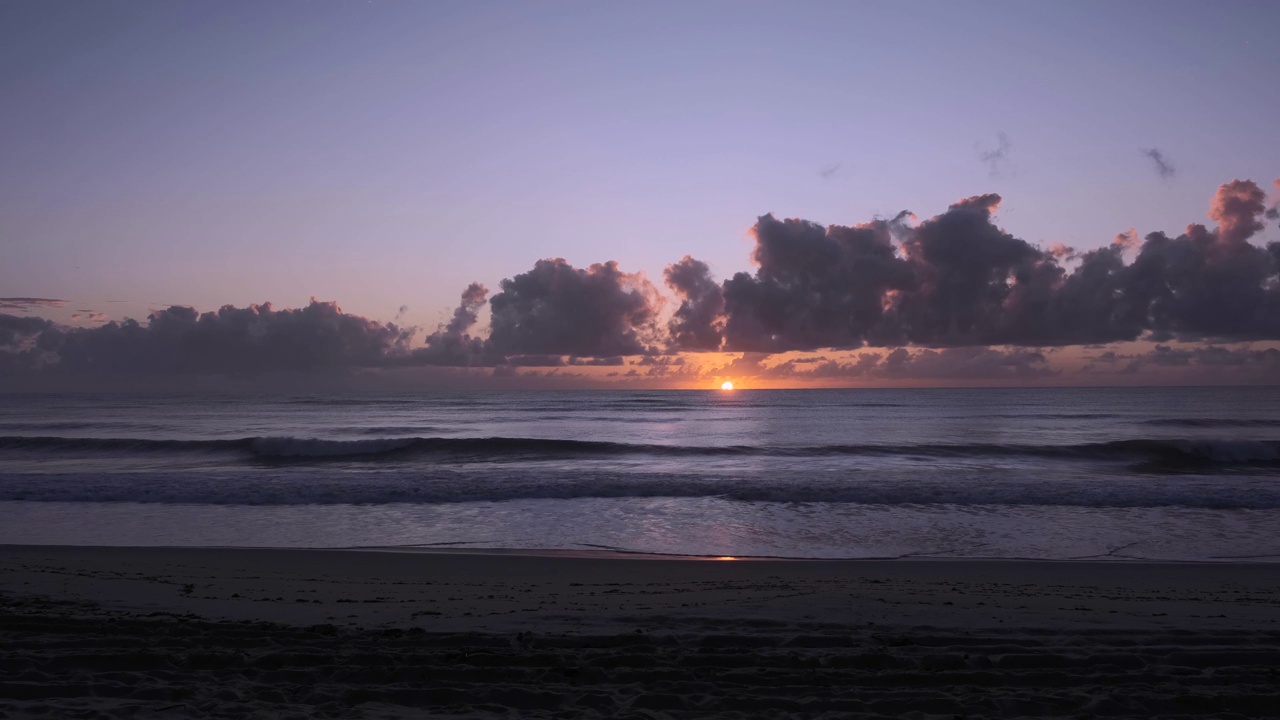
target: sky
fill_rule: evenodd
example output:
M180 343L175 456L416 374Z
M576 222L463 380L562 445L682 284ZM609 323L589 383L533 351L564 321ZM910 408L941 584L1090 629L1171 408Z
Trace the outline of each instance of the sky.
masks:
M765 285L725 285L726 313L697 347L672 342L668 322L686 298L664 281L667 267L693 255L714 283L760 271L761 216L848 227L915 214L881 232L900 258L928 256L925 227L966 197L1001 196L974 212L1031 247L1075 249L1056 258L1069 274L1086 251L1110 248L1118 233L1134 230L1129 262L1149 232L1180 236L1190 223L1219 224L1206 216L1222 184L1252 180L1263 197L1247 200L1264 226L1242 240L1258 251L1239 264L1280 263L1266 248L1280 233L1265 213L1280 197L1276 119L1280 114L1280 6L1273 2L652 2L15 2L0 3L0 315L47 319L59 330L0 321L0 344L10 376L72 374L71 346L86 348L78 374L110 366L87 331L179 307L205 312L270 303L278 310L339 307L366 344L355 347L338 330L327 349L275 339L270 362L226 352L227 364L156 361L153 373L240 374L307 368L471 367L467 377L540 373L570 385L682 366L635 382L700 385L724 376L778 383L1280 381L1273 359L1201 367L1204 347L1260 358L1277 339L1271 294L1256 301L1251 322L1210 323L1186 308L1107 332L1028 333L960 330L944 337L913 322L791 334L743 329L763 315ZM559 328L522 303L543 290L577 282L583 293L563 307L600 306L587 322L566 313ZM800 364L854 365L868 346L880 355L874 372L799 377ZM1040 258L995 261L1003 293ZM903 370L917 361L963 368L958 374ZM916 262L905 283L916 289L935 272ZM1233 313L1238 307L1209 291L1202 302ZM1263 295L1275 289L1274 272L1251 279ZM888 284L875 291L887 309L892 292L917 292ZM912 362L892 371L889 357L901 347ZM1100 380L1084 368L1106 366L1117 377ZM473 281L488 294L459 302ZM1159 375L1161 368L1197 370L1196 376ZM504 291L503 281L522 279L526 292ZM831 282L865 283L861 270ZM789 372L765 369L801 359Z

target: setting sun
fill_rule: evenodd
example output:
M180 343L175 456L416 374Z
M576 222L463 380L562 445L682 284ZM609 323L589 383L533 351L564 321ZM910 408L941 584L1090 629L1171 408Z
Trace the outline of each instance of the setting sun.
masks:
M730 391L734 389L733 382L726 381L721 385L721 389L725 391Z

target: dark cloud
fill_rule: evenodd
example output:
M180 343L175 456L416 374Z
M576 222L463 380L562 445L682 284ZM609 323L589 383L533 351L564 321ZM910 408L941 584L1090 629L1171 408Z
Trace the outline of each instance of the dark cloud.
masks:
M544 354L598 357L643 354L646 350L646 342L655 335L654 323L661 303L655 287L640 275L621 272L614 261L579 269L558 258L538 261L532 270L501 282L501 291L490 298L491 332L484 348L492 355Z
M0 309L25 310L30 310L39 308L60 307L67 305L67 300L48 298L22 297L4 297L0 299Z
M393 358L405 355L414 331L343 313L336 303L313 301L304 308L275 310L270 303L239 308L227 306L213 312L201 313L190 307L174 306L151 313L146 325L131 319L90 328L69 328L34 318L0 317L0 345L9 348L2 354L12 369L59 374L110 375L218 374L225 375L253 375L263 373L384 366ZM29 321L24 326L14 321Z
M1046 356L1039 350L1021 349L1003 350L986 347L926 349L910 355L904 349L899 348L890 353L881 364L884 378L947 379L1026 379L1050 376L1056 373L1047 366Z
M1280 339L1280 290L1277 286L1277 248L1274 243L1266 250L1247 242L1263 226L1259 218L1265 210L1263 192L1251 181L1236 180L1219 187L1207 214L1219 224L1213 232L1198 224L1189 225L1184 234L1173 238L1159 232L1148 234L1134 263L1124 270L1129 299L1146 308L1147 325L1153 339Z
M513 376L519 367L619 366L638 355L648 378L698 375L673 354L685 351L748 352L725 372L795 377L944 378L1032 377L1047 372L1042 348L1146 340L1163 343L1149 358L1099 355L1089 361L1098 366L1138 368L1166 366L1229 367L1241 354L1200 355L1170 342L1280 340L1280 243L1256 244L1269 208L1263 192L1252 180L1235 180L1219 187L1208 210L1214 229L1193 223L1181 235L1122 233L1108 246L1083 252L1057 243L1043 248L1004 231L993 220L1002 198L994 193L965 198L935 217L918 220L908 212L847 227L762 215L753 227L755 268L717 283L706 264L688 255L665 269L663 278L679 302L665 327L660 327L661 296L643 275L622 272L614 261L577 268L561 259L540 260L528 271L502 281L496 295L477 282L465 288L450 319L413 349L414 329L346 314L333 303L313 301L304 308L278 310L267 304L205 312L178 305L154 312L144 321L126 320L89 328L64 327L41 318L0 314L0 367L9 375L254 375L295 371L419 366L477 368L476 373ZM866 347L896 349L861 355L857 361L799 360L768 366L768 353ZM23 311L63 304L57 299L4 298L0 304ZM486 301L490 308L489 333L475 335ZM96 322L103 317L83 309L74 318Z
M0 314L0 348L13 346L23 339L34 338L44 331L55 327L53 322L38 317L18 316L4 314Z
M511 368L522 367L561 367L567 365L564 356L556 355L517 355L505 357L500 365Z
M833 164L821 168L818 172L819 176L824 180L829 180L837 174L841 167L841 164Z
M55 324L43 318L0 314L0 369L7 375L12 376L18 372L32 368L40 368L52 361L56 361L56 357L52 357L39 346L39 339L42 334L55 328Z
M484 338L470 336L469 331L477 322L479 313L486 301L488 290L479 282L473 282L462 292L460 303L449 322L426 338L426 346L413 352L415 361L425 364L452 366L489 365L493 362L486 356Z
M1134 374L1149 372L1152 367L1165 372L1177 372L1188 378L1203 381L1226 380L1243 378L1254 381L1280 381L1280 350L1273 348L1255 348L1247 346L1230 348L1218 345L1203 345L1176 347L1158 344L1150 350L1136 354L1114 356L1116 361L1128 361L1117 371L1121 374Z
M1159 174L1162 179L1170 179L1176 175L1176 169L1159 148L1148 148L1141 151L1143 155L1149 158L1152 162L1154 170Z
M923 222L903 239L902 247L913 281L896 305L895 313L904 329L906 340L925 345L966 345L1032 341L1017 336L1029 329L1040 335L1044 318L1038 316L1062 271L1050 255L996 227L990 219L1002 200L998 194L969 197L951 206L947 212Z
M859 345L866 336L881 332L894 333L883 321L887 294L910 288L915 280L906 262L896 256L891 234L895 221L878 220L852 227L833 225L827 228L798 219L777 220L771 214L760 217L752 230L757 242L753 257L759 268L755 276L740 272L723 283L724 321L723 336L726 349L765 352ZM710 334L702 336L702 349L709 349Z
M582 357L569 357L568 364L572 366L621 366L626 364L623 356L617 356L584 358Z
M669 325L671 341L676 347L692 350L716 350L721 343L722 317L724 306L724 298L721 286L713 280L708 265L687 255L682 260L666 267L664 275L667 284L675 293L680 302Z
M1248 242L1262 227L1264 193L1252 181L1236 180L1219 187L1207 214L1218 223L1214 231L1195 224L1177 238L1151 233L1139 247L1135 231L1122 232L1111 245L1083 253L1057 244L1046 250L1001 230L992 220L1002 198L993 194L968 197L937 216L909 226L906 215L850 227L762 216L754 227L756 273L738 273L723 283L718 295L705 265L689 257L668 268L668 282L683 300L670 329L675 349L768 352L914 344L933 347L1008 345L1045 347L1135 340L1141 338L1280 339L1280 243L1262 248ZM713 312L723 302L722 315Z
M45 352L36 346L40 334L54 326L52 322L36 317L28 317L0 314L0 386L6 378L12 378L30 368L39 368L45 365L50 359Z
M512 367L554 367L577 366L581 367L602 366L621 366L626 364L623 356L599 357L585 357L554 355L514 355L505 357L497 364Z
M979 159L988 166L990 177L998 177L1005 161L1011 148L1011 144L1007 135L1002 131L997 133L997 146L993 149L979 152Z
M634 364L642 366L678 366L686 364L685 358L678 355L646 355L637 360Z

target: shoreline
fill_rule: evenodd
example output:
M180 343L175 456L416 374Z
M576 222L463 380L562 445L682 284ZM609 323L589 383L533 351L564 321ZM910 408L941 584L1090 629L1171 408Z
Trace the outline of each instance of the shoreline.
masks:
M461 628L477 624L466 618L491 617L496 627L590 625L608 629L618 625L617 612L668 619L705 614L701 608L714 607L719 618L762 617L844 623L853 618L888 623L1068 625L1118 621L1097 615L1127 613L1137 622L1136 607L1169 604L1153 615L1218 627L1230 618L1280 624L1280 589L1272 562L1162 562L1123 560L1023 560L915 557L899 559L797 559L670 556L600 550L538 550L471 548L226 548L0 545L0 592L53 597L124 611L194 612L201 617L310 623L337 620L336 609L353 625L404 625L419 611L430 611L436 623ZM1055 597L1065 591L1094 605L1067 611ZM368 597L343 591L352 584L378 588L381 594ZM607 603L591 589L621 587ZM980 604L964 602L948 594L982 596ZM516 597L540 597L536 605L516 601ZM806 597L803 607L786 599ZM178 594L172 588L189 586L192 591ZM1258 600L1241 606L1241 595Z
M1082 557L1050 558L909 553L895 556L824 557L755 555L704 555L619 549L583 548L446 547L411 545L371 545L308 547L304 546L194 545L97 545L0 543L0 553L13 549L49 548L75 550L101 549L117 551L181 550L212 551L362 552L367 553L517 557L612 560L641 560L698 562L809 563L950 563L1071 564L1191 566L1265 566L1280 563L1280 554L1269 553L1250 556L1228 556L1199 559L1154 559L1104 554Z

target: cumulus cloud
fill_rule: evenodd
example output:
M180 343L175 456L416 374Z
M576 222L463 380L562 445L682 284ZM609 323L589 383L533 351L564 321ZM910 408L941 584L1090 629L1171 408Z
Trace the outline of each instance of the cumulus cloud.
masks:
M1207 215L1218 222L1218 228L1212 231L1199 224L1191 224L1182 235L1171 238L1160 232L1148 234L1135 262L1125 270L1129 298L1147 308L1147 325L1154 339L1280 339L1280 290L1276 284L1278 246L1273 242L1266 250L1247 241L1264 226L1259 219L1264 211L1263 193L1252 181L1236 180L1219 187Z
M664 274L666 283L681 301L669 325L670 341L677 347L692 350L715 350L720 346L724 303L722 288L712 279L710 268L704 263L686 255L682 260L666 267Z
M765 352L858 345L863 337L885 327L882 322L888 293L909 288L914 280L905 262L896 256L891 234L894 221L878 220L851 227L833 225L826 228L801 219L778 220L770 214L760 217L752 230L756 243L753 259L759 268L754 276L741 271L723 283L724 322L722 334L726 349ZM712 332L700 333L700 349L712 349ZM715 297L709 290L702 296Z
M132 320L112 322L93 328L70 328L35 318L0 317L0 346L8 350L2 354L12 369L65 374L204 374L247 375L274 372L381 366L406 353L414 331L343 313L336 303L312 300L305 308L277 310L269 303L241 308L226 306L216 311L201 313L190 307L174 306L153 312L145 324Z
M668 282L683 301L670 330L676 349L762 352L905 345L956 347L987 345L1054 346L1134 340L1140 338L1280 339L1280 243L1262 248L1249 242L1260 229L1266 208L1262 191L1250 180L1236 180L1219 187L1207 213L1218 225L1213 231L1197 223L1175 238L1152 232L1139 245L1136 231L1123 232L1108 246L1082 253L1064 246L1039 247L1002 230L993 219L1002 199L994 194L974 196L953 204L946 212L911 226L908 214L854 226L822 226L808 221L761 216L754 227L756 273L739 272L723 283L717 296L705 265L689 257L668 268ZM722 302L724 311L717 318L712 310ZM1124 255L1137 253L1131 264Z
M1156 148L1149 148L1141 150L1142 154L1151 160L1153 168L1162 179L1169 179L1175 176L1177 170L1160 149Z
M575 268L561 258L539 260L530 271L501 281L501 291L490 299L491 318L486 350L495 355L568 355L582 357L601 357L642 354L657 331L654 325L662 303L655 287L641 275L622 272L614 261L592 265L585 269Z
M68 301L61 299L29 297L0 297L0 309L21 310L30 310L42 308L61 307L66 305Z
M662 299L643 275L622 272L614 261L577 269L560 259L540 260L532 270L501 282L501 291L492 297L481 283L472 283L463 292L451 318L414 349L410 344L417 330L344 313L335 303L315 301L300 309L276 309L269 303L202 313L191 307L173 306L153 312L143 321L109 322L94 328L64 327L42 318L0 315L0 369L47 375L220 375L241 376L294 371L421 366L503 368L498 374L510 375L517 367L621 366L627 356L648 353L663 336L655 325ZM487 301L492 309L488 337L472 334ZM80 312L72 319L96 321L106 319L97 313ZM38 299L9 299L24 309ZM573 373L557 373L557 377L575 377Z
M414 351L415 360L427 364L454 366L466 366L491 364L486 357L483 338L473 336L468 333L478 320L480 310L486 302L488 291L481 283L473 282L462 292L460 303L449 322L426 338L426 347Z

